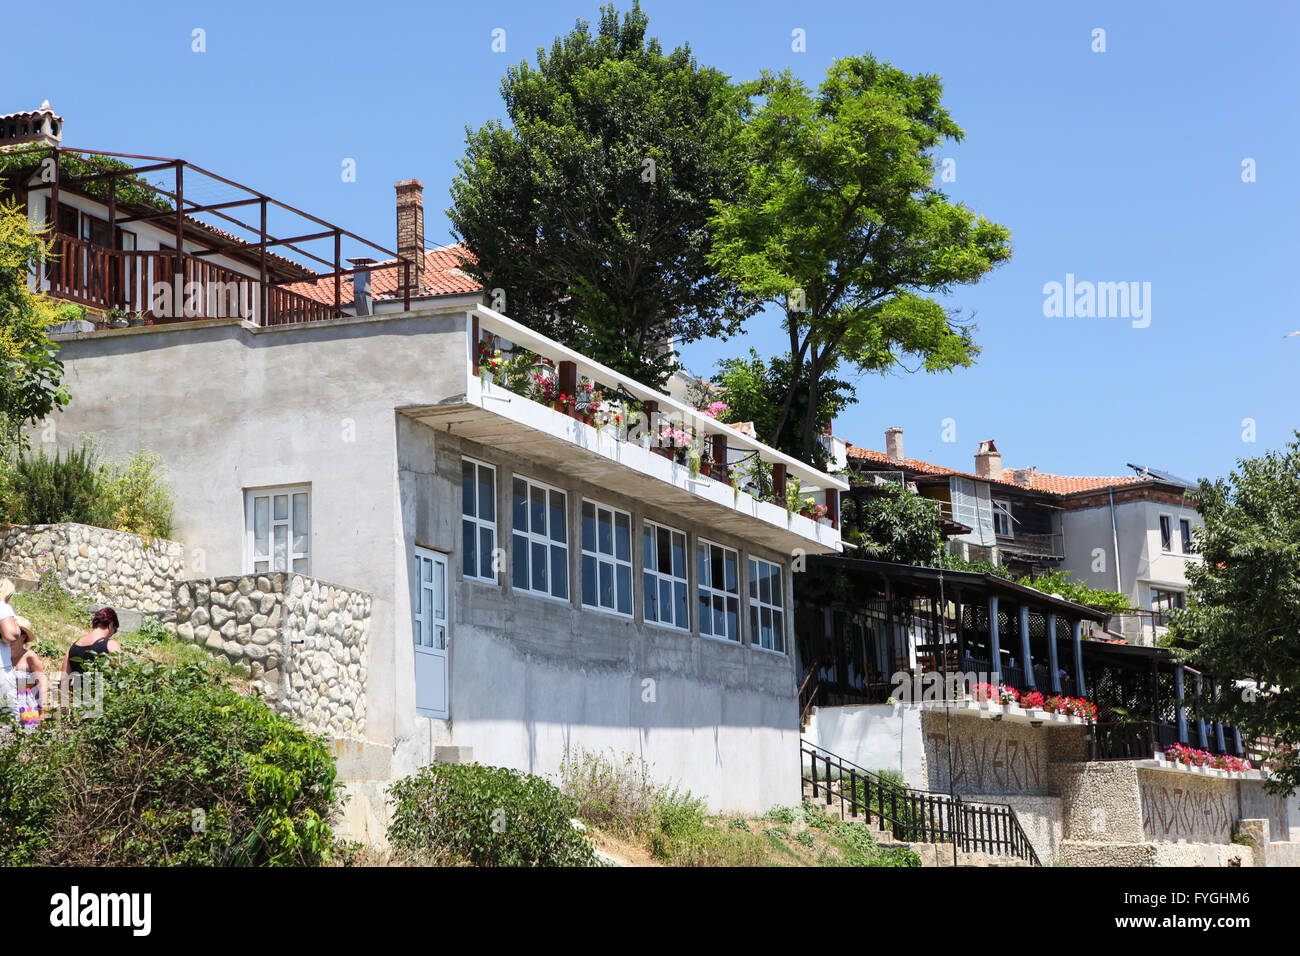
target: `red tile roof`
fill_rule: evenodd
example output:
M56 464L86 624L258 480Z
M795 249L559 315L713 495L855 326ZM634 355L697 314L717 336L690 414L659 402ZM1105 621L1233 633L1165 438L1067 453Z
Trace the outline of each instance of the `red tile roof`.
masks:
M1064 495L1116 485L1130 484L1142 480L1141 476L1070 476L1050 474L1032 469L1025 469L1028 484L1017 483L1014 479L1016 468L1003 468L1001 476L997 478L982 478L974 474L911 458L892 459L886 453L849 445L846 454L851 458L900 469L905 469L935 475L954 475L1029 490Z
M464 262L474 262L473 257L463 245L455 244L424 251L423 295L470 294L481 291L481 285L460 269ZM371 293L376 300L402 299L402 271L397 260L388 260L371 267ZM331 277L287 286L292 291L326 304L333 304L335 280ZM353 286L350 276L343 276L340 282L340 297L342 305L351 305L353 298Z

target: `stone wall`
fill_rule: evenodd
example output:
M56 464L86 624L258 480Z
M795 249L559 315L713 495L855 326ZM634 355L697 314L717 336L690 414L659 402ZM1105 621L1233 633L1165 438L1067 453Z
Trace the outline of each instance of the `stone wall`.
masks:
M174 587L175 631L181 639L204 646L235 664L247 667L255 685L273 706L290 715L312 731L338 737L361 736L365 727L367 658L372 596L292 572L181 581Z
M173 583L183 574L185 549L180 542L138 535L74 523L35 525L0 525L3 543L0 547L0 562L6 575L37 580L46 572L55 572L67 590L94 603L147 612L166 612L172 609Z
M950 793L949 768L949 725L951 729L951 792L963 795L979 795L991 799L1000 795L1054 796L1049 776L1049 763L1070 757L1082 743L1084 728L1080 726L1035 727L1005 720L997 721L970 716L953 716L948 724L942 711L928 711L921 716L929 790Z
M1237 807L1236 782L1225 778L1211 778L1185 772L1142 770L1137 771L1144 838L1153 842L1230 843Z

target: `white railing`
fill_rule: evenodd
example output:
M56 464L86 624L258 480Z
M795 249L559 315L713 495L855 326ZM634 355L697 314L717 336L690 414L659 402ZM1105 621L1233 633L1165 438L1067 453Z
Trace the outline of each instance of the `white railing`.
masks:
M689 405L590 359L482 305L476 305L470 314L467 341L467 361L472 369L477 365L480 341L490 334L514 346L521 347L555 364L571 362L578 381L585 379L605 389L618 392L654 409L657 420L650 423L650 430L657 434L660 425L670 425L691 434L693 442L710 448L715 437L725 440L729 467L738 459L757 459L773 468L778 487L791 478L798 479L801 493L819 498L837 516L838 494L850 488L847 481L814 468L704 414Z

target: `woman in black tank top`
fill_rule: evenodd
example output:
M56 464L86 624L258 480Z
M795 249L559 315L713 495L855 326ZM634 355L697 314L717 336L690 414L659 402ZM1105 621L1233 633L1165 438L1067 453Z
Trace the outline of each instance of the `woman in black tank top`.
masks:
M118 618L113 608L105 607L97 611L93 618L91 631L73 644L69 649L65 658L63 670L64 675L80 674L98 657L105 654L120 652L121 648L113 636L118 630Z

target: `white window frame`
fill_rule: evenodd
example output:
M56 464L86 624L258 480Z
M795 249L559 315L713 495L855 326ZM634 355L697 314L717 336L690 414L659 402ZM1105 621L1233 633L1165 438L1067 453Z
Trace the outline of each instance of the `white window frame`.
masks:
M1174 534L1173 527L1174 515L1163 513L1158 515L1157 527L1157 531L1160 536L1160 540L1161 552L1165 554L1173 554ZM1166 546L1164 523L1167 520L1169 524L1168 545Z
M245 489L245 508L246 530L245 563L246 573L262 574L289 573L311 574L311 484L299 484ZM295 528L293 514L294 498L296 494L306 494L306 549L301 551L294 548ZM267 552L264 560L256 554L256 501L263 498L267 500L268 517L267 534ZM286 568L275 568L275 529L281 526L286 527ZM284 495L287 499L286 518L275 518L274 498ZM297 569L293 566L299 561L305 562L305 569ZM262 569L257 568L260 560L268 566Z
M995 537L1014 538L1014 518L1011 511L1011 502L1004 499L991 499L993 526ZM1004 520L1006 529L1005 533L999 529L999 517Z
M759 649L782 655L786 655L787 639L788 610L785 605L784 582L784 569L782 565L750 555L747 560L750 645ZM780 648L762 643L761 632L762 612L765 608L773 615L774 623L776 615L780 615L780 628L773 627L773 634L779 636ZM762 601L761 596L760 573L766 568L775 569L777 590L773 601Z
M495 565L495 554L498 538L498 510L499 488L496 466L464 455L462 459L462 479L461 546L462 552L460 564L463 577L467 579L492 584L498 584L498 577ZM484 469L491 475L492 491L492 518L481 517L482 508L478 498ZM464 469L466 465L474 466L475 514L467 514L465 509L464 482ZM474 573L466 571L465 564L468 554L465 548L464 536L467 524L473 527L475 550L478 562ZM490 573L486 576L481 573L484 558L482 540L483 530L490 533L490 546L487 550L487 559Z
M1189 554L1193 553L1191 549L1193 542L1193 534L1194 530L1190 518L1178 518L1180 547L1183 554ZM1186 533L1184 535L1184 529L1186 529Z
M695 580L696 602L697 609L700 596L708 595L710 612L707 623L703 614L698 612L701 636L738 645L743 644L743 611L740 598L743 587L742 578L744 567L738 550L703 538L697 538L696 553L697 572ZM735 557L736 583L736 592L725 591L725 580L722 588L715 587L711 573L711 549L716 547L722 550L724 563L728 552ZM736 603L736 633L734 637L727 634L720 635L712 633L713 607L715 597L723 597L724 617L727 600L733 597ZM700 582L704 567L710 568L710 583L706 585ZM700 549L706 549L708 561L701 562Z
M1183 609L1186 605L1186 591L1177 588L1152 585L1149 590L1149 598L1148 603L1153 614L1153 627L1168 627L1168 620L1174 611ZM1157 609L1157 592L1168 596L1169 600L1163 611ZM1158 624L1155 620L1156 614L1163 619Z
M514 591L565 603L570 603L572 591L572 572L570 558L569 493L565 490L516 473L511 476L510 504L511 512L511 583ZM527 495L526 516L531 510L532 490L536 488L545 492L546 496L547 529L539 533L530 528L521 531L516 525L514 519L514 485L515 481L521 481L526 485ZM544 544L547 549L547 587L543 590L534 587L532 568L532 548L534 544ZM553 492L562 495L564 500L562 520L564 540L555 540L550 533L550 497ZM527 564L529 583L527 587L522 587L515 581L514 568L517 557L515 553L521 536L528 544ZM565 592L563 596L555 595L551 590L556 562L552 547L563 551L562 565L565 571Z
M636 592L632 558L635 545L634 525L631 513L586 497L581 499L579 517L579 547L581 558L579 564L579 591L582 607L628 618L633 616ZM607 606L600 602L600 568L602 564L610 566L613 588L612 596L613 606ZM587 603L585 592L588 558L594 562L597 574L594 586L597 604ZM626 559L618 558L618 516L627 519L628 549ZM611 552L600 551L600 527L602 511L609 514L610 540ZM585 539L586 510L589 505L593 508L595 525L593 537L594 550L588 548ZM619 569L626 569L626 612L619 609L620 601L624 596L619 580Z
M689 536L685 532L667 525L648 520L642 520L642 544L643 566L642 584L643 618L647 624L689 632L691 628L691 583L690 570L691 552ZM682 540L683 563L682 576L678 577L671 572L671 553L669 557L670 572L666 573L658 570L659 548L658 535L660 531L668 532L671 552L674 536L680 536ZM685 622L680 624L673 620L663 620L659 613L663 584L673 589L675 606L675 590L678 583L683 587L685 596ZM656 561L654 568L645 565L645 537L648 532L654 544L654 557ZM647 613L647 606L653 598L656 611L654 618Z

